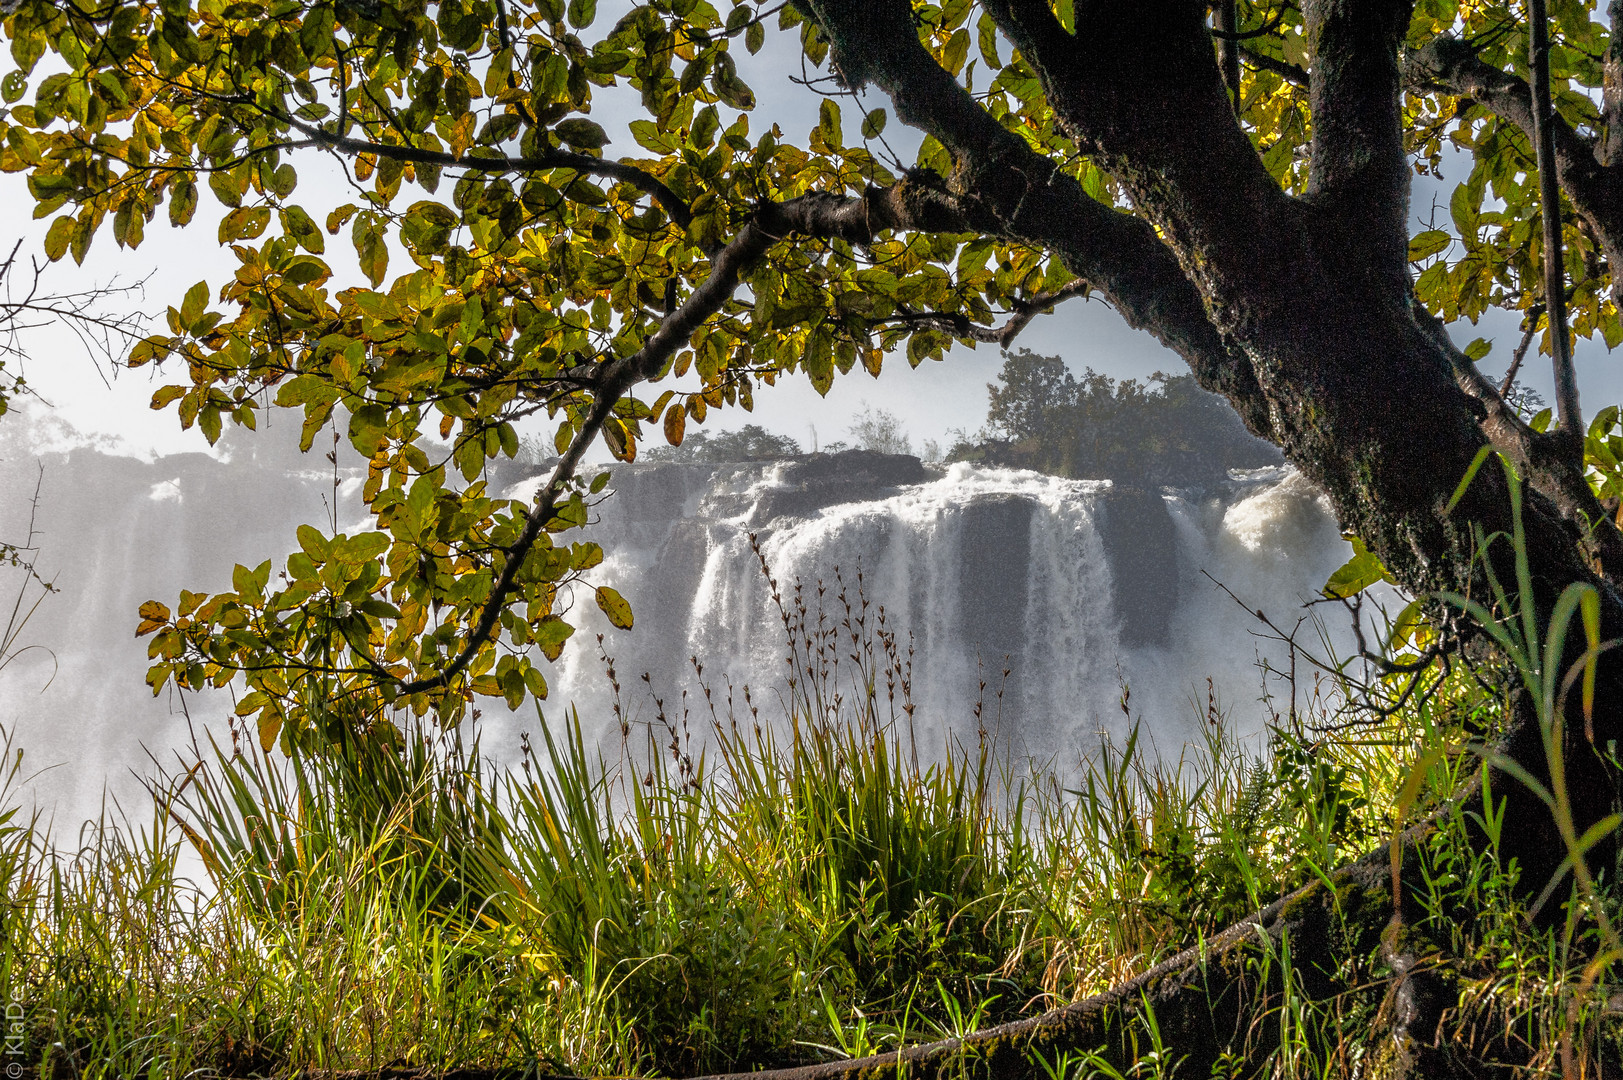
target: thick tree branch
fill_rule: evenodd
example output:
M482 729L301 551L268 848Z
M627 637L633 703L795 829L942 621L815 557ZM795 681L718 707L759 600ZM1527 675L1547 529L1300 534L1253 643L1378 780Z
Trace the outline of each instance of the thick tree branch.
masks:
M1608 23L1614 30L1603 58L1603 86L1602 119L1604 127L1602 141L1597 153L1598 160L1605 166L1617 165L1623 157L1623 0L1611 0L1608 6Z
M1220 71L1205 5L1174 0L1129 5L1096 3L1076 7L1076 36L1056 49L1034 35L1022 54L1033 67L1060 126L1095 163L1115 178L1135 208L1172 252L1224 340L1238 340L1248 332L1232 320L1259 297L1277 294L1325 249L1310 233L1311 209L1287 195L1264 166L1247 134L1240 127ZM1009 0L986 0L985 9L1005 32L1021 33L1021 8ZM1205 378L1197 361L1190 360L1198 376Z
M1416 89L1439 91L1472 100L1519 128L1530 140L1534 137L1534 121L1530 89L1525 81L1482 61L1469 43L1448 35L1440 35L1407 57L1403 70L1406 84ZM1601 182L1601 168L1590 142L1556 113L1552 121L1551 132L1564 187L1575 182L1582 191Z
M1297 65L1267 55L1241 45L1240 52L1246 63L1255 69L1274 73L1294 85L1305 88L1309 86L1310 77L1307 70Z
M1046 0L1001 0L995 7L987 6L999 27L1029 63L1039 67L1074 52L1078 46L1078 40L1064 30ZM1078 32L1085 32L1083 24L1078 22Z
M1071 193L1074 186L1051 162L1000 128L924 50L902 1L807 0L849 73L857 70L891 96L900 118L935 135L954 157L948 192L975 229L1044 247L1122 308L1129 321L1142 314L1183 353L1203 385L1227 394L1253 429L1271 439L1330 496L1345 527L1363 537L1396 577L1418 593L1441 588L1469 591L1482 576L1473 538L1510 530L1508 481L1486 469L1450 513L1443 508L1487 439L1481 423L1486 410L1462 389L1450 355L1415 318L1406 261L1406 176L1391 172L1399 96L1398 0L1365 5L1320 0L1316 26L1329 70L1315 74L1322 108L1357 110L1360 95L1385 94L1376 122L1345 129L1380 161L1328 153L1320 162L1318 199L1293 200L1274 182L1236 122L1221 79L1202 6L1164 0L1143 5L1079 4L1077 37L1049 50L1034 34L1027 54L1061 126L1093 161L1116 177L1142 218L1130 218ZM1527 551L1537 568L1534 607L1547 614L1563 587L1581 579L1603 589L1603 623L1623 635L1623 601L1595 571L1594 553L1578 543L1583 517L1542 496L1526 497ZM1362 230L1324 228L1357 218L1342 210L1366 167L1378 184L1402 184L1396 213L1385 207L1378 250L1373 255ZM993 19L1021 30L1020 9L1010 0L985 0ZM1493 556L1500 581L1513 580L1500 544ZM1515 748L1516 761L1536 766L1529 746ZM1598 770L1585 780L1603 789Z
M1452 344L1443 321L1418 308L1415 319L1447 354L1458 386L1481 406L1481 428L1495 448L1506 455L1530 485L1550 500L1559 512L1581 534L1579 540L1603 574L1613 581L1623 581L1623 535L1613 524L1585 478L1582 462L1575 459L1556 439L1530 429L1470 358Z
M634 166L561 149L553 149L539 155L520 157L468 154L456 155L405 145L390 144L337 135L291 116L280 116L280 120L304 134L311 143L349 155L370 154L390 160L492 173L527 173L564 168L631 184L655 199L674 223L685 229L691 222L692 214L686 203L658 178Z
M1241 78L1241 64L1238 34L1237 0L1220 0L1216 8L1216 38L1222 74L1236 112L1240 112Z
M1407 230L1409 181L1400 105L1402 78L1397 56L1409 23L1410 0L1307 0L1303 7L1309 45L1314 58L1310 73L1310 94L1313 119L1312 150L1307 195L1330 211L1336 243L1356 238L1372 257L1366 263L1385 290L1401 293L1408 281Z
M903 311L888 321L902 322L914 326L928 326L957 336L994 344L1006 349L1026 326L1037 316L1051 312L1056 304L1074 297L1087 295L1091 290L1091 284L1079 279L1059 289L1039 294L1027 300L1016 302L1014 313L1003 326L986 326L972 322L967 316L957 313Z

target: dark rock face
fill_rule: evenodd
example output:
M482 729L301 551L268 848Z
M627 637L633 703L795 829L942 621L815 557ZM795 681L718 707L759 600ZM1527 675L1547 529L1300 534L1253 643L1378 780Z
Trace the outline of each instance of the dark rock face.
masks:
M1164 499L1158 491L1116 485L1104 498L1101 531L1106 554L1112 572L1115 614L1120 625L1120 641L1127 647L1167 644L1172 616L1178 602L1179 575L1175 526Z
M711 543L710 526L698 518L687 517L674 522L660 547L655 561L656 573L649 575L637 601L646 613L645 625L655 628L683 627L687 625L693 613L694 599L704 573ZM685 671L690 653L689 642L684 637L667 633L647 635L646 646L654 663L663 671Z
M962 507L959 585L964 640L978 651L990 670L1007 656L1020 656L1025 648L1032 516L1034 508L1032 500L1011 494L1000 494L971 501Z
M852 450L834 454L818 453L785 460L782 464L778 484L762 493L753 519L763 525L777 518L810 516L825 508L839 504L872 500L892 494L896 488L928 481L932 476L917 457L881 454L863 450Z

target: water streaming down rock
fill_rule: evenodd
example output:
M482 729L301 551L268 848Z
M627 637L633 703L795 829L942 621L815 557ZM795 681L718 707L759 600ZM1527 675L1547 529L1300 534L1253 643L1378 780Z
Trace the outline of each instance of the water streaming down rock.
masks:
M656 691L674 703L695 655L718 682L749 683L769 703L783 675L783 632L748 540L754 531L780 584L832 582L837 565L852 597L859 568L865 593L913 648L913 682L920 732L972 734L979 681L986 679L986 717L1028 753L1069 755L1090 744L1094 730L1121 727L1121 686L1164 749L1184 739L1197 714L1188 703L1211 675L1224 699L1254 717L1258 683L1253 619L1200 573L1206 571L1252 605L1286 618L1348 554L1322 497L1288 469L1266 470L1205 494L1152 491L965 465L931 470L914 459L852 452L760 464L620 466L594 528L609 555L591 582L616 585L638 612L634 632L609 629L583 591L574 605L586 628L552 671L548 717L574 701L588 730L610 737L615 727L594 634L617 659L628 706L645 720L653 714L637 676L647 670ZM43 461L41 565L62 590L44 601L21 639L43 647L0 669L0 718L38 766L52 766L35 788L66 824L95 812L104 788L130 801L151 753L166 761L187 736L181 702L145 687L145 640L133 636L140 601L227 586L233 562L281 561L298 523L327 521L336 501L340 526L352 532L362 519L353 476L295 452L290 431L243 440L229 463L197 453L140 461L83 448L39 454L37 437L14 424L4 445L7 540L24 528L36 457ZM481 701L486 748L504 755L536 720L528 706L515 715L494 700ZM222 693L191 700L188 711L199 728L222 733L231 698Z
M1225 704L1250 704L1260 695L1259 655L1283 667L1280 651L1252 634L1256 619L1216 585L1287 620L1345 558L1348 550L1321 495L1288 469L1259 470L1206 493L1150 490L962 464L930 470L914 459L852 452L749 465L654 465L620 468L594 530L610 554L597 576L630 597L639 617L633 633L614 632L594 611L560 665L559 698L579 705L586 717L608 717L612 707L594 635L600 632L625 686L651 672L651 695L626 691L623 707L648 720L654 695L678 709L683 687L696 702L689 658L699 658L715 686L748 683L757 690L781 686L788 649L768 585L750 545L752 533L783 594L797 582L838 621L837 578L853 603L860 591L913 648L912 686L918 724L930 736L972 736L978 723L996 724L1021 752L1063 757L1095 742L1095 732L1123 728L1122 689L1131 688L1131 711L1163 746L1183 741L1202 710L1208 676Z
M38 567L58 590L42 599L20 631L13 656L0 670L0 723L13 733L33 771L45 770L32 786L41 804L55 809L68 834L110 794L128 810L141 811L139 775L151 773L149 753L170 766L187 735L188 710L201 730L222 731L233 702L225 692L183 700L168 691L156 699L145 683L148 639L135 637L139 604L153 598L172 606L182 589L217 591L230 586L232 565L281 558L294 543L293 530L301 522L328 522L332 505L352 505L361 481L350 469L318 471L319 457L299 455L292 442L297 428L261 437L228 440L229 461L201 453L174 454L148 461L100 450L77 435L25 416L8 416L0 434L1 539L20 543L28 526L30 499L38 482ZM25 583L15 568L0 583L8 607Z

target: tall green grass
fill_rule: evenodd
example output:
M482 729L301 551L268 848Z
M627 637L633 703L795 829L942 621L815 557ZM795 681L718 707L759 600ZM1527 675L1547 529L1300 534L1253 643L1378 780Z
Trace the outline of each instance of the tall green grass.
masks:
M111 813L68 846L15 810L0 820L0 872L6 884L0 979L26 1015L28 1064L53 1077L290 1074L302 1068L512 1066L589 1075L673 1075L861 1055L1047 1009L1119 982L1388 836L1409 763L1495 702L1469 679L1386 720L1344 728L1293 715L1253 741L1238 739L1218 702L1207 700L1200 739L1175 758L1148 753L1135 725L1063 770L1012 758L984 709L962 742L914 709L907 641L863 595L860 578L776 594L786 656L784 692L768 697L704 677L693 700L654 703L653 718L602 744L573 712L539 722L513 769L497 769L457 734L386 728L266 756L250 740L199 747L189 766L155 784L155 810L138 822ZM1290 1034L1287 1074L1346 1055L1347 1025L1310 1010L1279 1019ZM1522 951L1529 1014L1540 1016L1552 975ZM7 802L15 806L21 766L9 752ZM1450 791L1449 762L1438 760L1433 794ZM1471 873L1438 871L1441 890Z

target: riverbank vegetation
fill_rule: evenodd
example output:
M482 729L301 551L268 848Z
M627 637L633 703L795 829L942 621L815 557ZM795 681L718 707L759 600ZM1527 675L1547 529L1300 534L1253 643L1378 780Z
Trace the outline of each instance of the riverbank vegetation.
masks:
M14 810L0 824L0 875L6 884L0 974L20 1017L21 1061L44 1077L295 1075L302 1070L489 1069L504 1075L690 1075L865 1056L1040 1013L1119 984L1382 843L1402 824L1438 808L1481 763L1460 748L1498 721L1504 684L1492 669L1460 669L1386 716L1347 712L1333 687L1265 701L1266 731L1252 740L1235 734L1252 719L1210 698L1197 708L1198 734L1186 748L1152 747L1129 703L1085 760L1021 760L999 733L995 687L958 740L912 708L906 638L853 587L837 582L779 596L790 675L780 695L763 695L699 670L703 700L635 705L629 691L601 754L590 717L544 718L505 771L487 762L479 742L388 727L326 743L311 735L288 757L264 755L249 736L207 746L155 784L156 810L140 819L111 812L69 844ZM1619 1029L1595 983L1598 929L1561 887L1532 924L1516 871L1470 841L1473 828L1502 829L1491 798L1452 805L1420 848L1424 883L1405 932L1445 950L1452 994L1436 1034L1462 1067L1498 1060L1548 1072L1561 1055L1616 1063ZM1366 1076L1390 1038L1392 969L1377 952L1292 953L1290 937L1250 959L1260 984L1284 974L1284 991L1244 1038L1272 1075ZM1180 1048L1156 1045L1152 1011L1139 1068L1172 1075ZM1083 1051L1047 1066L1053 1076L1112 1075ZM1327 963L1344 988L1325 998L1308 992ZM29 759L12 751L12 802Z

